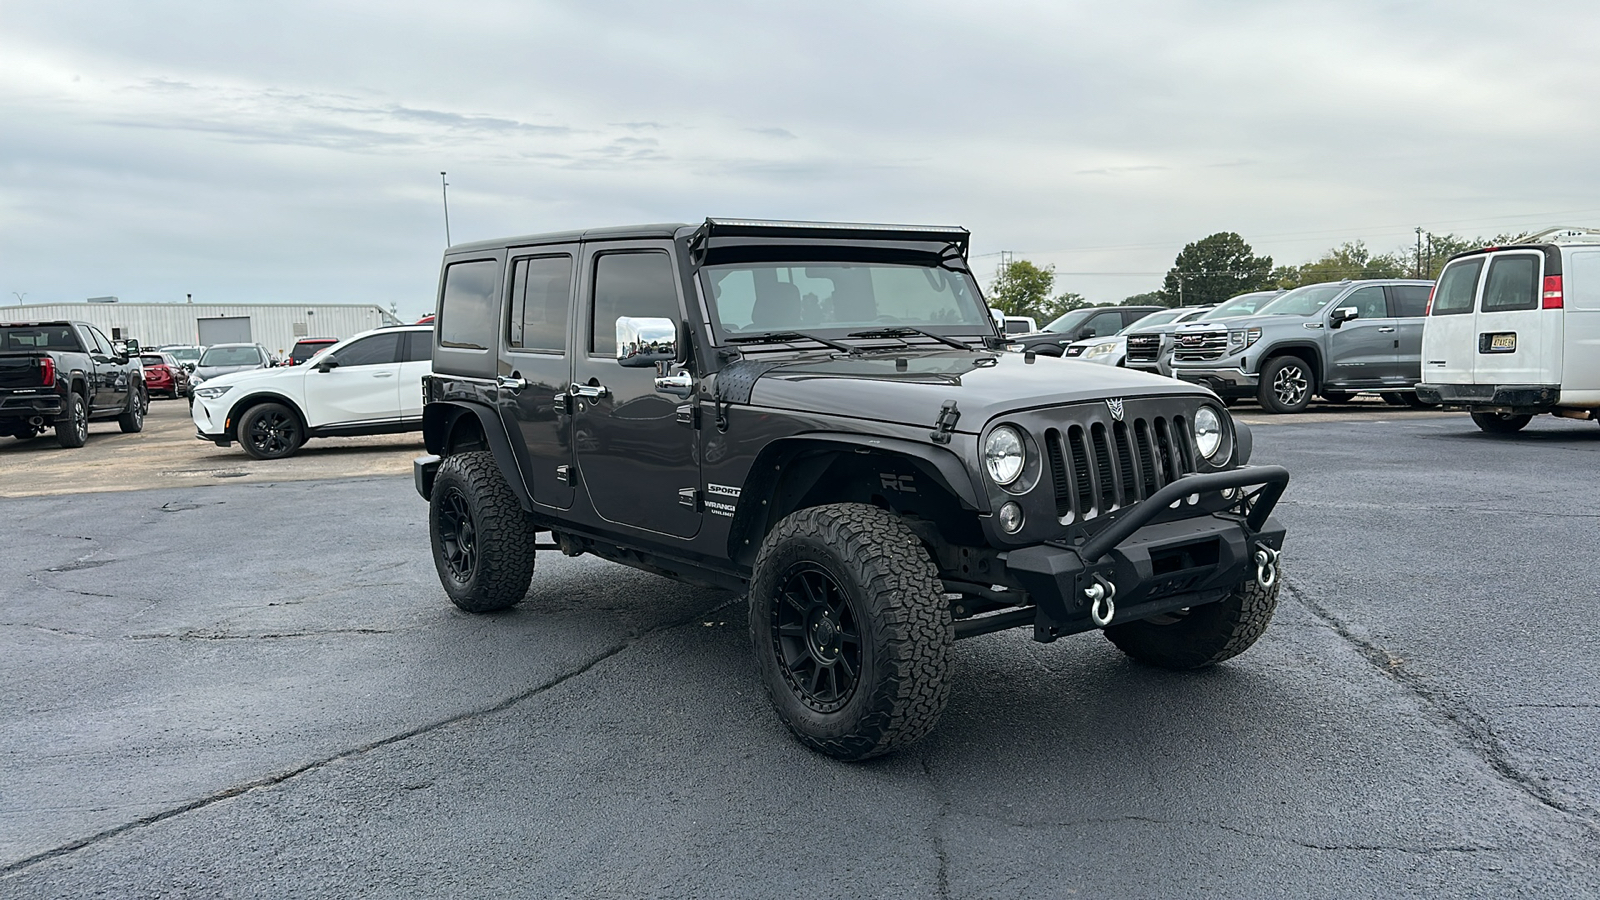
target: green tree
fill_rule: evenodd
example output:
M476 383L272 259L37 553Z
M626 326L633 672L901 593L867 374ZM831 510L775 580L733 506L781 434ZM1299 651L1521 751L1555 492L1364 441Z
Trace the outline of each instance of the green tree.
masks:
M1146 292L1132 295L1123 300L1120 305L1131 306L1166 305L1160 292Z
M1017 260L1002 268L989 289L988 302L991 307L1009 315L1030 316L1042 322L1047 310L1053 309L1056 301L1050 296L1055 282L1054 266L1041 267L1027 260Z
M1363 279L1409 277L1413 273L1411 254L1399 251L1373 256L1362 240L1345 243L1326 252L1319 259L1294 267L1279 267L1273 271L1272 277L1277 286L1287 288L1310 284L1339 281L1345 279Z
M1047 300L1039 306L1036 320L1041 326L1072 310L1092 305L1090 301L1080 294L1068 291Z
M1490 246L1503 246L1520 242L1528 237L1528 233L1508 234L1499 234L1491 238L1458 236L1454 234L1438 235L1426 231L1422 244L1422 267L1425 278L1436 279L1445 264L1453 254ZM1410 252L1416 253L1414 246Z
M1235 295L1267 285L1272 271L1272 258L1255 256L1251 247L1240 235L1230 232L1219 232L1187 245L1177 256L1173 267L1166 276L1160 293L1164 306L1188 306L1219 303Z

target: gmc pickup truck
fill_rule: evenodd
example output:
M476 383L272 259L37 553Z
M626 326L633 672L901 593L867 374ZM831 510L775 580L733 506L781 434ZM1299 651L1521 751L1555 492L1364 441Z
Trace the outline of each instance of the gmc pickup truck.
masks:
M89 420L116 418L124 434L141 431L148 401L140 358L121 342L113 342L87 322L0 323L0 435L29 440L53 426L59 445L68 448L82 447L87 439Z

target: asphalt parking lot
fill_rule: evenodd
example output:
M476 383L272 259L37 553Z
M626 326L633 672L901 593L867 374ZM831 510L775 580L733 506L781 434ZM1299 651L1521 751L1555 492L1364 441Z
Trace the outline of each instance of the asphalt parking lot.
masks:
M0 487L10 535L0 565L0 895L8 897L160 896L1045 897L1592 897L1600 894L1600 618L1592 569L1600 517L1600 427L1544 417L1512 439L1482 436L1465 416L1360 404L1284 419L1237 411L1256 426L1256 461L1288 465L1286 584L1274 626L1252 651L1207 673L1178 675L1135 667L1095 634L1039 646L1017 631L958 643L958 679L940 728L909 752L864 764L841 764L804 750L783 732L753 672L739 597L684 586L591 558L541 554L529 599L508 614L469 617L444 600L427 549L425 507L409 483L416 436L311 443L301 455L268 465L194 440L180 403L157 402L146 434L126 439L99 422L83 452L0 440ZM131 474L115 463L118 441L149 445L151 465Z

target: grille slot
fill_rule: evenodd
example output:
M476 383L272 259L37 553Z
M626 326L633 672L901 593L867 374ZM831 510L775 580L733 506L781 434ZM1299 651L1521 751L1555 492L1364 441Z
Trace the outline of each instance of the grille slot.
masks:
M1202 361L1219 359L1227 354L1228 344L1228 335L1226 330L1196 333L1182 333L1177 336L1175 342L1175 359L1185 361Z
M1073 481L1073 496L1077 513L1085 519L1094 516L1094 490L1092 482L1088 451L1084 437L1084 431L1081 426L1073 425L1068 430L1067 437Z
M1161 335L1130 335L1127 339L1126 359L1131 362L1154 362L1158 359L1161 343Z
M1111 453L1109 448L1105 424L1097 423L1091 424L1090 433L1098 485L1099 510L1103 512L1111 511L1119 506Z
M1053 482L1056 516L1064 522L1069 522L1075 514L1071 486L1063 457L1061 432L1055 429L1049 429L1046 434L1045 444Z

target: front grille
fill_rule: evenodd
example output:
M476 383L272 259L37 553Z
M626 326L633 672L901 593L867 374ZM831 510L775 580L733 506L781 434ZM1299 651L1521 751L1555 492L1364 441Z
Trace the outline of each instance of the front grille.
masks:
M1228 341L1227 331L1217 331L1181 333L1175 337L1175 359L1182 361L1203 361L1219 359L1227 355Z
M1126 349L1126 358L1128 362L1156 362L1160 353L1161 339L1160 334L1142 335L1128 335Z
M1138 401L1128 402L1124 419L1116 421L1105 407L1091 417L1073 416L1076 421L1047 429L1045 435L1046 453L1053 483L1056 512L1063 525L1091 519L1141 501L1173 481L1196 471L1195 456L1190 440L1188 423L1183 415L1139 415L1134 408Z

